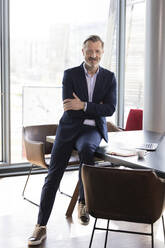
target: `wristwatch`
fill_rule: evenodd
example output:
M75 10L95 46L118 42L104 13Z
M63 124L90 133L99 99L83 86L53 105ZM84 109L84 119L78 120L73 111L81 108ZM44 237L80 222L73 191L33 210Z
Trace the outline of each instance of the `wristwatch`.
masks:
M85 112L87 108L87 102L84 102L84 106L83 111Z

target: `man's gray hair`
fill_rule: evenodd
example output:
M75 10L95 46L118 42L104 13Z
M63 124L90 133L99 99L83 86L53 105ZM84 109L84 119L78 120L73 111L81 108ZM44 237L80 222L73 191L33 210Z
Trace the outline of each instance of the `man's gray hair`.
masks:
M83 42L83 46L84 45L89 41L95 42L100 41L102 45L102 49L104 47L104 43L101 38L97 35L91 35Z

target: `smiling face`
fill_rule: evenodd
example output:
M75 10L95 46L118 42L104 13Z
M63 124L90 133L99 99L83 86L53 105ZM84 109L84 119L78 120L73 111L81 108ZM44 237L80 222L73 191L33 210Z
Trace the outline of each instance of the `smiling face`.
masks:
M102 43L99 41L94 42L89 40L84 45L82 50L85 62L85 67L86 65L87 70L94 71L96 71L98 69L100 61L104 51L103 48Z

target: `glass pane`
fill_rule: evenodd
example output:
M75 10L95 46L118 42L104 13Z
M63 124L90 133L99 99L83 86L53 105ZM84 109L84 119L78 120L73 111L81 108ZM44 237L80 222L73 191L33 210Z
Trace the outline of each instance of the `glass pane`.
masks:
M23 113L22 111L23 126L44 124L42 123L50 124L57 123L60 118L63 111L63 107L61 98L62 92L62 88L60 87L55 87L29 86L25 86L23 89L23 94L22 98L23 102Z
M117 45L116 38L117 24L118 6L118 1L114 0L110 0L109 14L108 19L106 36L105 43L104 51L103 66L109 70L115 73L116 76L116 72L117 66L116 68L117 56L116 58L117 52L116 47ZM116 113L116 111L111 117L107 117L107 121L111 121L111 122L115 123Z
M76 66L82 63L83 58L81 53L82 43L85 38L92 34L99 34L106 43L106 38L109 10L109 0L83 0L85 1L75 0L66 1L48 0L14 0L10 2L10 33L11 73L11 162L22 162L24 158L22 148L22 125L29 124L45 124L51 122L57 123L61 114L62 109L57 114L55 109L57 105L61 104L60 98L56 98L56 94L61 97L58 87L60 88L64 70L70 67ZM51 92L50 87L53 87Z
M127 0L126 13L126 46L125 69L125 107L124 118L126 123L129 110L132 108L143 108L144 86L144 55L145 33L145 0Z

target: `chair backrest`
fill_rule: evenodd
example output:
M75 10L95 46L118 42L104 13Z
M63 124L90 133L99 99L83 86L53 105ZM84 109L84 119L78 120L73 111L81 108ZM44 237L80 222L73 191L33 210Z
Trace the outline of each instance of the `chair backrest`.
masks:
M134 130L142 130L143 120L143 110L141 109L130 109L130 111L128 115L126 124L125 131Z
M110 219L115 220L119 220L143 223L153 223L160 217L164 207L165 185L163 181L151 170L139 170L123 169L92 167L93 166L84 165L82 169L82 176L84 187L86 204L89 212L93 217L100 218Z
M50 124L48 125L41 125L29 126L23 127L23 134L24 140L34 141L43 142L44 148L44 154L49 154L51 153L52 145L51 143L46 141L46 136L56 135L57 125L55 124Z
M57 125L55 124L51 124L49 125L43 125L29 126L23 127L23 136L27 160L32 164L33 164L47 168L48 166L48 164L45 159L45 155L51 153L52 146L53 144L46 141L46 136L56 135Z

